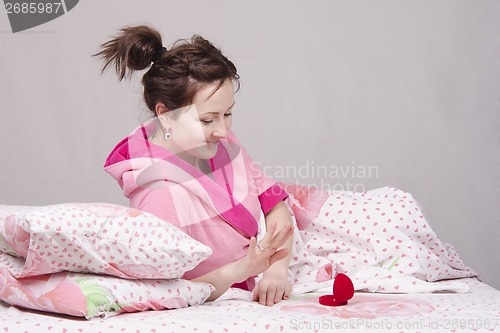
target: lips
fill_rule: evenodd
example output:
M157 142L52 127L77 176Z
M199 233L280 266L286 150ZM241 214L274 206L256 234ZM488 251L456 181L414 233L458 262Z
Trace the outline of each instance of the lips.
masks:
M218 146L216 145L220 142L218 141L205 141L208 147L211 148L213 146Z

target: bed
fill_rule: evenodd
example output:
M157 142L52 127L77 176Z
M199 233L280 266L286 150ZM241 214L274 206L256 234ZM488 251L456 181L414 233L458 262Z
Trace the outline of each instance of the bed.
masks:
M232 287L216 301L205 302L213 287L208 284L182 280L183 273L199 264L210 255L211 250L170 225L145 212L107 203L69 203L42 207L0 206L0 332L30 333L35 332L93 333L102 332L347 332L353 331L436 332L500 332L500 292L478 280L475 272L463 262L451 245L442 242L432 230L415 200L408 193L390 187L362 193L345 192L314 193L310 190L287 186L287 191L291 194L287 202L295 220L294 249L290 267L290 280L294 286L294 296L271 307L264 306L252 301L251 292ZM336 277L346 274L357 291L345 306L327 306L319 304L319 298L324 295L338 294L334 288Z
M146 333L155 332L338 332L351 332L355 331L376 332L386 331L395 332L496 332L500 330L500 292L472 278L461 280L471 288L466 294L378 294L357 292L347 306L330 308L320 305L317 300L319 294L313 293L297 296L272 307L266 307L251 301L247 293L231 289L219 300L201 305L179 309L124 314L106 319L85 320L67 316L46 314L0 304L0 328L4 332L68 332L92 333L103 332Z

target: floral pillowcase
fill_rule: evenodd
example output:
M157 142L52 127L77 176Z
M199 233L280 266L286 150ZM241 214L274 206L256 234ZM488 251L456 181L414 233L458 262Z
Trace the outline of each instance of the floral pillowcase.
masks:
M0 300L15 306L47 312L65 314L89 319L97 317L105 318L124 313L151 310L173 309L202 304L215 288L210 284L179 279L159 280L150 279L140 280L128 280L110 276L64 272L34 276L17 279L10 272L8 267L23 266L22 259L11 256L0 252Z

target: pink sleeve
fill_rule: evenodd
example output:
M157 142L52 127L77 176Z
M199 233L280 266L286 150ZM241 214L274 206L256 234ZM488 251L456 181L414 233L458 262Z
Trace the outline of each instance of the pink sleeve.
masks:
M265 215L279 203L288 197L288 193L273 179L266 175L258 163L252 160L243 146L239 142L233 133L231 131L228 137L228 141L239 146L247 167L254 181L256 187L261 208Z
M259 195L259 199L261 206L262 210L265 215L281 201L285 200L289 195L283 190L279 184L275 183L272 186Z

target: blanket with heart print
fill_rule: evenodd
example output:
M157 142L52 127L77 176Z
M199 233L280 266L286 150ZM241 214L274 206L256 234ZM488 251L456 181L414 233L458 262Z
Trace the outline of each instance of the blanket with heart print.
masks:
M313 187L296 186L288 184L281 184L290 195L288 203L294 215L297 226L294 237L294 251L290 266L291 280L295 285L295 291L300 292L313 289L315 281L320 286L331 286L331 282L319 283L338 273L345 273L352 279L356 290L387 293L421 293L443 291L466 292L468 287L454 279L478 275L464 261L451 245L441 241L428 223L422 209L412 195L396 188L386 187L362 193L339 191L322 192Z

